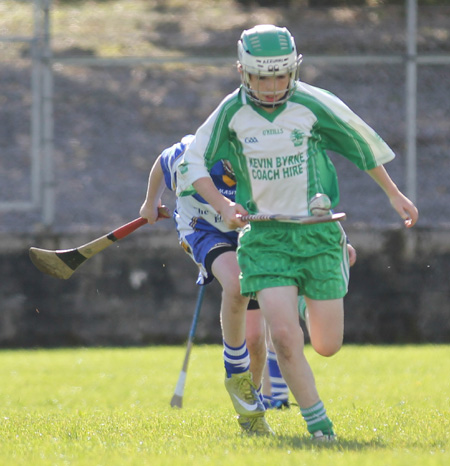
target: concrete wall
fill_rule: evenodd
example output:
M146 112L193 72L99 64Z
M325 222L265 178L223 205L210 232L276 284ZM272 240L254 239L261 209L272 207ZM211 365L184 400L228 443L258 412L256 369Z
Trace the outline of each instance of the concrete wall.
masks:
M178 245L175 233L166 231L137 232L90 259L69 280L59 280L38 272L28 259L28 247L35 246L50 249L64 249L79 246L105 233L58 235L2 235L0 243L0 348L72 346L139 345L184 342L188 335L198 290L195 284L196 268ZM428 231L417 228L410 231L394 229L376 231L346 225L346 230L358 252L358 263L353 267L349 292L346 298L346 343L450 342L450 230ZM220 288L216 283L208 286L197 329L197 342L220 342L219 312Z

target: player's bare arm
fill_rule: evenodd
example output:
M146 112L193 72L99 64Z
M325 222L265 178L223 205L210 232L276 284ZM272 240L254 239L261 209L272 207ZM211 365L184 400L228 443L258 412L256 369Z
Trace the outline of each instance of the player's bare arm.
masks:
M392 206L404 221L405 226L408 228L412 227L417 222L419 215L416 207L397 187L388 174L385 168L381 165L373 169L366 171L382 189L388 197Z
M150 172L145 200L140 209L140 215L147 220L149 224L154 224L159 218L158 209L161 205L161 197L165 188L164 177L160 161L160 155L155 162Z
M247 223L241 220L239 217L248 213L241 205L233 202L224 196L218 191L210 177L202 177L195 181L193 184L194 189L221 215L224 222L231 229L242 228Z

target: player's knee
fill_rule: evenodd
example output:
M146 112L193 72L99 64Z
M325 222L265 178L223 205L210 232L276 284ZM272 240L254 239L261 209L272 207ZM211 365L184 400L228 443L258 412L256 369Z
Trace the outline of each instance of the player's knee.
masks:
M334 355L341 349L342 345L342 339L328 340L325 339L317 341L312 340L311 343L315 351L322 356L326 357L330 357Z
M240 290L238 289L233 289L227 288L229 289L224 289L222 293L222 301L230 303L232 307L235 307L240 309L243 308L247 309L248 299L240 294Z
M248 333L247 331L245 338L247 345L248 350L250 353L250 355L263 355L264 359L266 358L266 343L264 338L255 333Z
M272 341L277 353L278 357L286 359L290 359L294 351L303 351L303 334L301 328L296 329L296 332L300 332L302 335L295 335L291 328L283 326L275 329L271 329L271 333Z
M223 294L229 296L229 297L237 300L248 301L248 299L243 297L241 294L240 289L240 283L238 277L229 277L226 281L222 281L221 284L223 292Z
M250 353L257 354L266 352L265 335L259 328L250 328L247 325L246 334L246 341L247 347Z

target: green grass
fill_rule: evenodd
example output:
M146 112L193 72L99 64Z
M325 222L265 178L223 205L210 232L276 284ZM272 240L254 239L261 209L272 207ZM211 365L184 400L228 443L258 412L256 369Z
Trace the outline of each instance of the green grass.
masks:
M326 359L316 355L309 346L307 354L313 368L321 395L334 422L340 441L335 445L314 445L308 439L304 423L295 406L289 411L269 411L267 417L277 435L274 439L241 437L228 396L223 386L223 366L220 346L194 346L189 368L183 409L171 409L169 404L184 355L183 347L158 347L123 349L73 349L0 352L0 465L207 465L346 465L450 465L449 441L450 430L450 346L410 346L376 347L346 346L334 358Z

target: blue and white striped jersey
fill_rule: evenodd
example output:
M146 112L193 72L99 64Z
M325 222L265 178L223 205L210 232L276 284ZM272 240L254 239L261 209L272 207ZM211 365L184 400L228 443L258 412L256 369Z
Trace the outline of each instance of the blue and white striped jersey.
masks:
M231 231L223 221L221 217L198 193L191 196L178 197L174 217L179 235L181 239L197 230L210 231L218 230L222 232L229 232ZM177 168L179 163L182 159L185 151L194 138L194 135L187 135L181 141L166 149L161 154L160 161L166 185L169 190L176 191L177 186ZM221 194L233 201L235 200L236 184L232 172L226 169L225 162L222 160L213 165L209 173L212 178L215 185Z

